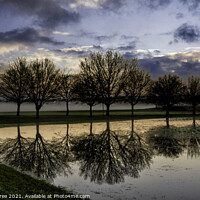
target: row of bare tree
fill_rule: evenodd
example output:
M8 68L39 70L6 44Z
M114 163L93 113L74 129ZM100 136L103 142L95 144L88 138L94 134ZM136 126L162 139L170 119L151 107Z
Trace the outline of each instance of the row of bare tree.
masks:
M69 101L80 101L90 106L90 116L92 116L92 107L98 103L102 103L106 105L106 114L109 115L110 105L117 101L121 101L130 103L132 108L132 117L134 114L134 106L142 99L146 99L148 103L153 103L164 106L166 109L166 114L168 117L170 108L174 104L181 102L186 102L192 104L194 116L196 112L196 107L200 101L200 77L190 76L186 84L176 75L165 75L156 80L152 80L149 74L140 67L136 58L130 60L126 59L117 52L107 51L105 54L98 52L91 53L90 57L80 61L80 69L79 73L74 74L56 69L55 65L52 60L46 59L40 60L36 59L30 62L29 63L25 57L17 58L1 76L0 81L0 95L3 101L14 102L17 104L17 116L20 116L20 105L24 102L33 102L35 105L37 119L41 108L46 102L53 100L62 100L66 102L66 115L69 115Z

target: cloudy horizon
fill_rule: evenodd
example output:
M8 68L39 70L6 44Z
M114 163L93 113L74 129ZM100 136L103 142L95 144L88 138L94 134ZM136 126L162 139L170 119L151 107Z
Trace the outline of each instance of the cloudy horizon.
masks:
M193 74L197 75L200 74L200 23L199 25L200 14L199 10L200 6L200 0L98 0L33 0L0 0L0 14L1 18L0 25L0 70L2 71L6 69L9 63L19 56L25 56L28 58L40 58L47 57L53 60L60 69L79 70L79 60L87 56L94 51L103 51L110 50L117 51L129 59L137 57L142 67L149 72L155 78L160 75L168 73L174 73L184 77Z

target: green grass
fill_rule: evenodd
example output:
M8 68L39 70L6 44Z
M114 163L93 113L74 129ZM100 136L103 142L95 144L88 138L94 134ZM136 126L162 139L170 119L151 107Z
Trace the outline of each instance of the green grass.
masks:
M62 188L54 186L42 180L39 180L32 177L23 173L19 172L12 168L2 164L0 164L0 195L7 195L6 199L17 199L12 197L10 198L9 197L10 194L16 194L21 195L22 199L25 199L25 194L32 195L36 194L51 195L53 196L54 194L65 195L73 195L72 192L68 192ZM30 198L33 199L37 199L35 198ZM66 198L69 199L73 199L71 198Z
M68 118L67 116L66 118L65 111L52 111L40 112L40 118L36 120L35 113L36 112L21 112L20 116L18 117L17 117L15 112L4 112L0 113L0 127L6 126L10 126L10 125L19 123L22 124L28 124L37 123L37 122L45 124L46 123L50 124L73 123L79 123L96 122L100 122L108 120L112 121L121 120L127 120L132 119L131 112L130 110L112 110L109 117L105 116L105 111L93 111L93 117L89 117L89 111L70 111ZM165 110L155 109L150 108L152 109L147 109L135 110L135 114L134 119L139 119L160 118L165 118ZM183 111L171 111L170 113L170 117L190 117L192 116L191 112Z

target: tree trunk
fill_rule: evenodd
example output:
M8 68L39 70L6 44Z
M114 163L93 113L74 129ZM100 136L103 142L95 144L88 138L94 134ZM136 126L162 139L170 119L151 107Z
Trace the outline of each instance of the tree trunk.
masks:
M169 117L166 117L166 123L168 129L169 127Z
M193 109L193 116L197 115L196 114L196 104L194 104L192 105Z
M195 116L193 116L193 127L196 128L196 123Z
M20 131L20 125L18 123L17 128L18 134L18 138L22 137L21 136Z
M90 135L93 135L92 130L92 122L90 122Z
M38 120L39 116L39 110L41 109L37 108L36 109L36 117Z
M133 118L134 116L134 105L135 104L131 103L132 115Z
M36 126L36 133L38 136L39 132L39 123L37 123Z
M17 116L20 116L20 105L22 104L18 103L17 104Z
M109 116L110 110L110 104L107 104L106 107L106 116Z
M134 129L134 120L132 118L132 124L131 137L133 137Z
M169 105L167 105L166 108L166 124L169 129Z
M169 106L167 104L166 109L166 117L169 117Z
M92 117L92 105L90 105L90 117Z
M111 122L107 121L107 131L110 131L110 123Z
M20 162L20 166L23 166L23 162L22 149L21 137L20 132L20 125L19 124L17 125L18 137L19 151L20 160L19 160Z
M66 116L70 115L69 114L69 102L70 101L66 100Z
M69 147L69 124L67 123L66 137L66 146Z

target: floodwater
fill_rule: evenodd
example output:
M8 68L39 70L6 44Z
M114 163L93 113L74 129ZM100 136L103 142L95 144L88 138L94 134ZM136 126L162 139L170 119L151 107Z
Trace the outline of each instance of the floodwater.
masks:
M166 123L164 119L133 120L113 122L69 124L53 125L39 125L8 127L0 128L0 157L3 162L32 175L46 180L54 184L83 195L89 195L92 200L122 200L126 199L130 200L135 199L147 200L152 199L170 199L194 200L199 199L200 192L199 188L200 180L200 127L197 119L196 123L196 127L193 127L193 120L189 118L170 119L170 128L166 128Z

